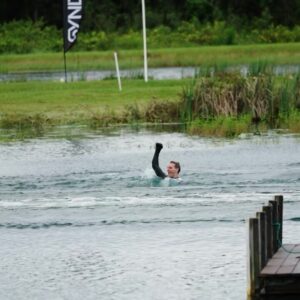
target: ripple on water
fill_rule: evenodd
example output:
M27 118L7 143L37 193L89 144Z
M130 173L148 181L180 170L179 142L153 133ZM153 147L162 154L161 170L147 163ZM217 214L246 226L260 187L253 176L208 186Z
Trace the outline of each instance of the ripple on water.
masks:
M192 137L177 133L123 132L111 135L94 134L79 140L36 139L30 141L0 145L0 228L1 234L0 261L0 299L118 299L225 299L244 299L246 291L246 231L245 220L253 215L276 194L285 194L284 225L283 229L286 241L293 241L299 226L299 159L300 141L298 136L270 135L233 140ZM165 166L172 158L182 163L182 184L178 186L161 185L153 176L151 161L156 140L165 145L160 157L161 166Z

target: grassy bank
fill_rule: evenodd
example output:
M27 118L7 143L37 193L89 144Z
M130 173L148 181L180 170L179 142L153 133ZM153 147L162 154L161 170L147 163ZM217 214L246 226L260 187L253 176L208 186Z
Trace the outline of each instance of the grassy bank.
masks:
M21 133L27 130L33 135L56 125L86 125L93 129L114 124L149 123L155 124L175 122L185 124L187 132L200 135L233 137L245 132L252 132L256 133L270 129L288 129L292 132L300 132L300 74L285 76L275 76L270 73L262 73L254 74L244 77L239 74L218 72L213 76L202 76L195 79L151 81L146 83L142 80L123 80L123 92L118 92L116 80L86 81L66 83L52 82L12 82L0 84L0 128L16 130Z
M285 64L298 64L300 60L300 43L289 43L285 44L271 44L228 46L211 46L184 48L156 49L149 49L148 59L149 67L193 66L197 67L211 65L217 65L221 66L228 65L251 64L260 61L278 65ZM17 72L52 71L63 71L63 53L35 53L33 54L11 55L0 55L0 73ZM114 66L113 51L85 52L71 52L67 53L67 66L69 71L73 70L77 71L92 70L114 70ZM142 67L143 61L143 54L142 50L118 50L120 69L129 69Z
M179 100L179 94L184 86L190 80L173 80L151 81L146 84L143 80L123 80L123 91L119 93L116 80L102 80L104 81L81 82L62 83L54 82L20 82L0 83L0 92L1 96L0 103L0 127L5 128L16 128L47 124L51 125L72 124L87 124L96 123L100 126L107 123L122 122L129 122L136 117L137 111L136 107L137 103L141 109L151 102L154 103L158 101L166 103Z
M203 135L235 136L243 132L260 132L269 129L288 129L292 132L299 132L300 126L300 74L285 76L275 76L269 73L261 73L244 77L239 74L233 74L219 73L212 77L202 77L194 81L192 85L186 87L183 91L180 105L181 109L181 118L188 122L188 132Z

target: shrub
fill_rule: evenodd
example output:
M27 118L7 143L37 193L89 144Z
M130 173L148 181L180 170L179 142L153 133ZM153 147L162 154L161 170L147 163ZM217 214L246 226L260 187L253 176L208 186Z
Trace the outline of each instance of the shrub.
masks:
M62 41L58 30L54 27L49 26L45 26L44 22L41 20L34 22L27 20L22 20L20 21L13 21L9 23L5 23L0 26L0 53L29 53L35 51L57 51L62 49Z
M270 126L275 127L279 125L276 121L280 115L288 117L291 112L298 108L300 101L300 76L296 76L292 78L278 78L275 80L274 76L267 74L262 74L255 76L242 77L240 74L229 74L221 73L211 77L203 77L198 79L194 84L183 89L181 97L180 107L182 120L188 122L199 119L210 120L214 118L225 117L236 118L246 114L252 115L252 117L258 120L265 120Z
M113 42L113 38L108 36L107 35L104 31L98 31L100 32L93 31L89 33L80 33L78 36L78 42L75 49L80 50L94 51L97 50L107 50L112 48Z
M182 22L176 27L159 26L147 31L149 47L155 48L164 47L183 47L201 45L227 45L249 43L300 42L300 26L296 26L291 29L282 25L274 26L272 24L268 27L259 25L257 28L250 28L246 27L238 28L223 21L208 22L201 24L195 20ZM52 26L47 26L42 19L35 22L28 20L22 20L20 21L14 21L0 25L0 53L28 53L36 51L61 51L63 46L62 31ZM130 30L125 33L110 33L103 31L78 32L78 40L74 48L76 50L91 51L115 49L135 49L142 48L142 35L141 30L136 31Z

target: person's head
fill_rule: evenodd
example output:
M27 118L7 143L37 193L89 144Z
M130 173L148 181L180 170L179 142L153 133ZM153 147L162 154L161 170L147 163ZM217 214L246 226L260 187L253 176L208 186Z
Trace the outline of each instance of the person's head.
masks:
M171 160L167 166L167 169L168 177L173 178L178 178L179 176L180 170L181 170L179 162L172 161Z

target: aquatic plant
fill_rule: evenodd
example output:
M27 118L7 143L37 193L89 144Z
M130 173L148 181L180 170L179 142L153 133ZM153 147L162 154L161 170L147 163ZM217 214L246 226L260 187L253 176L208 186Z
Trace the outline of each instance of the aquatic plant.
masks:
M274 64L269 61L265 60L259 60L252 62L248 65L248 67L247 76L258 76L264 74L273 74L273 72Z
M281 119L287 120L290 114L298 110L300 105L300 76L298 75L292 78L281 77L277 77L269 73L262 73L257 71L258 75L245 77L239 74L219 73L212 77L206 77L198 78L192 85L188 85L182 89L180 106L182 119L189 124L189 130L194 133L197 132L208 132L209 134L218 135L216 132L211 132L210 127L215 127L226 136L230 136L232 132L240 132L233 125L233 120L237 120L246 115L251 116L249 124L253 123L257 132L259 123L263 122L271 128L277 128L283 124L287 124L287 122L280 122ZM245 125L242 130L246 130Z
M291 112L290 110L289 116L284 115L280 115L279 122L279 127L284 128L288 128L290 132L297 133L299 133L300 131L300 111L298 110L292 110Z
M106 106L104 111L97 111L95 112L91 111L91 117L87 119L87 122L90 127L94 129L101 127L106 127L112 124L125 123L126 123L126 120L123 114L117 113L108 106Z
M5 129L9 129L14 128L20 130L28 129L29 128L39 131L43 130L43 127L50 124L50 121L45 115L41 114L35 114L26 116L22 115L14 114L9 115L5 114L0 118L0 127Z
M161 101L154 99L145 105L140 105L136 102L133 104L126 105L122 113L122 119L127 123L143 122L156 123L167 123L178 122L179 116L179 103L176 101Z
M147 105L145 109L144 118L146 122L153 122L155 123L160 122L164 123L177 122L179 119L180 114L180 110L179 103L174 101L165 101L163 102L156 99L155 99L150 102Z
M193 134L228 136L234 136L242 132L253 132L257 133L268 128L290 128L294 132L300 131L299 125L300 93L300 75L278 76L269 73L252 76L246 76L236 73L219 72L211 76L179 81L150 81L147 85L147 90L142 80L125 80L126 95L116 91L115 81L87 82L70 83L63 86L59 83L10 83L1 85L4 97L1 103L3 112L0 116L0 128L7 129L13 129L19 132L29 130L37 134L54 125L78 124L87 125L91 128L107 127L114 124L140 124L145 122L154 124L169 123L183 123L187 131ZM32 93L41 89L46 92L42 93ZM99 94L99 84L103 85Z
M27 116L20 115L16 114L9 114L11 115L3 114L0 119L0 126L4 131L1 135L0 141L17 140L22 140L26 138L38 137L43 135L46 129L51 126L51 122L45 115L41 114L35 114ZM7 134L2 135L5 133Z
M190 121L196 118L208 119L213 117L224 116L236 117L241 114L251 112L251 110L256 110L263 113L263 105L261 102L261 95L265 90L267 81L264 77L252 78L245 78L237 74L231 74L222 73L210 78L201 78L195 82L193 87L189 86L184 88L182 94L181 107L183 111L186 121Z
M140 121L143 117L141 110L136 101L134 104L129 104L125 106L123 114L124 114L124 119L125 117L126 121L130 123Z
M211 136L229 137L233 137L238 135L242 133L254 131L252 128L251 117L250 115L245 115L240 117L218 117L211 119L203 120L205 119L198 119L193 121L187 128L187 132L194 135Z

